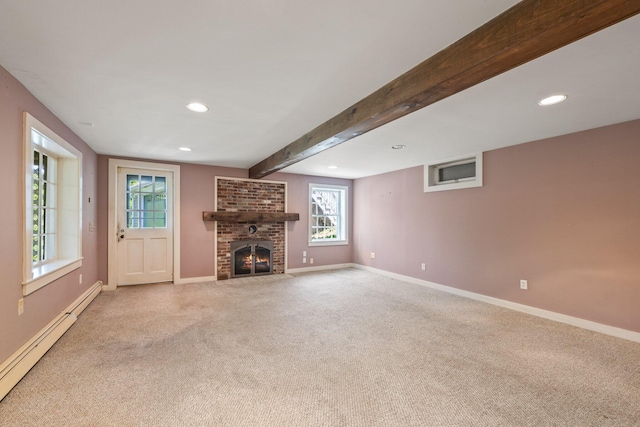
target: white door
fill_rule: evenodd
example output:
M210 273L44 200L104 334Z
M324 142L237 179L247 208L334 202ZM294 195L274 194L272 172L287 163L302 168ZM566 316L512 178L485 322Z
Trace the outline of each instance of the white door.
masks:
M126 168L118 168L117 211L117 235L118 285L127 285L173 281L173 172Z

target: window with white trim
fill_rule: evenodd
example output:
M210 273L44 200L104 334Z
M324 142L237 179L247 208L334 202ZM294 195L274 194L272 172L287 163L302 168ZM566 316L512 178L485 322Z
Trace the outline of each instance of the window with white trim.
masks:
M28 113L24 113L25 211L24 225L25 234L24 251L23 294L27 295L78 268L82 265L81 246L81 175L82 153Z
M310 184L309 189L310 210L309 217L309 245L333 245L348 244L347 221L347 186L342 186L332 185Z
M476 187L481 187L483 182L482 153L478 153L474 155L455 158L427 164L424 168L424 191L429 192Z

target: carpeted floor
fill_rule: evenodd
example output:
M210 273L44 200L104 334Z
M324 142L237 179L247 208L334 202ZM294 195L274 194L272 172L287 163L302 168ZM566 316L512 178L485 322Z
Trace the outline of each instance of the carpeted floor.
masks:
M640 344L634 343L515 312L354 269L291 276L285 275L186 285L149 285L123 288L100 295L54 347L0 404L0 426L636 426L640 425Z

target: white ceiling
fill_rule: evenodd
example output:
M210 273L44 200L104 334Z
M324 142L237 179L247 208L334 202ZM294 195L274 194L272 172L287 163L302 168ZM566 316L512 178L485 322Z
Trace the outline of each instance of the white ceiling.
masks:
M30 91L98 153L243 168L247 169L518 2L514 0L362 0L313 2L297 0L195 0L180 2L173 0L67 0L63 2L12 0L0 0L0 64L26 86ZM640 16L635 17L290 167L283 172L354 178L415 166L456 156L640 118ZM544 109L536 104L541 97L559 92L569 95L567 102ZM211 107L207 113L190 113L184 105L197 100ZM405 150L390 150L393 144L406 144ZM194 149L189 154L177 150L182 145Z

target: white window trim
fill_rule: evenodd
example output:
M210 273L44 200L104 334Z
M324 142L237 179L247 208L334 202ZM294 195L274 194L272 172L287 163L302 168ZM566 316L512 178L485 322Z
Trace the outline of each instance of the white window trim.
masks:
M467 188L482 187L483 183L483 152L452 158L426 164L424 167L424 192L432 192ZM442 167L449 166L453 166L457 164L462 164L474 161L476 165L476 176L453 181L438 182L438 170Z
M23 120L24 177L23 224L23 295L27 295L43 287L76 269L82 267L82 153L46 126L28 113L24 111ZM33 145L31 135L32 128L50 140L37 145L45 152L58 159L58 176L70 172L72 179L62 183L63 188L58 188L58 230L65 230L66 239L70 239L75 245L75 250L71 249L70 253L63 255L64 251L56 250L59 259L34 267L32 260L33 230L32 211L32 151ZM57 242L60 246L62 238L58 235ZM65 162L64 159L72 159L74 162ZM65 202L60 202L60 198L65 198ZM64 226L59 225L65 220ZM68 199L70 193L73 197Z
M330 246L347 245L349 244L348 221L348 202L349 204L348 190L348 186L309 183L308 202L308 246ZM344 192L344 202L341 207L341 216L343 224L343 238L319 241L312 241L312 230L311 226L312 222L312 213L311 209L312 201L312 193L313 189L322 189L339 190Z

